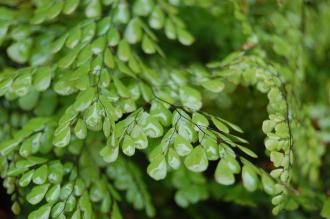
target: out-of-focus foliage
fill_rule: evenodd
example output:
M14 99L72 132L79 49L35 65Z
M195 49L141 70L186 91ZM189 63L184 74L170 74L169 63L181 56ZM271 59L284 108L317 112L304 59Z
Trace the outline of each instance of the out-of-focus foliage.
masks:
M11 210L19 218L37 219L58 218L62 219L129 218L330 218L330 180L327 168L330 164L330 154L327 149L330 139L330 2L326 0L140 0L46 0L14 1L0 0L0 167L3 185L10 197Z

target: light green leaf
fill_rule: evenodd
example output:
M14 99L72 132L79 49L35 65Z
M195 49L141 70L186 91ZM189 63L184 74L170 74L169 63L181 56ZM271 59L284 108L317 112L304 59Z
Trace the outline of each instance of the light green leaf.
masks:
M90 0L88 3L87 7L86 5L85 13L86 17L91 18L96 18L101 16L102 10L102 5L100 1L101 0Z
M183 105L193 110L198 110L201 108L202 104L201 94L196 90L190 87L187 87L187 86L180 89L180 99Z
M49 186L49 184L45 184L41 185L38 185L34 187L33 188L27 195L26 198L29 203L33 205L35 205L41 202L45 195L48 190Z
M45 183L47 179L48 169L47 165L43 164L45 165L43 165L36 169L33 175L33 182L36 184L43 184Z
M96 89L92 87L91 87L86 90L81 92L80 92L75 101L73 105L74 109L79 112L86 110L91 104L93 100L95 97Z
M217 93L218 93L224 90L225 86L224 82L220 79L211 79L213 80L206 81L202 83L202 86L206 89L212 92Z
M262 182L263 187L265 192L270 195L274 195L275 193L275 184L273 180L268 176L266 174L262 174L261 176Z
M170 167L172 167L174 169L178 169L180 167L181 163L181 162L180 158L176 152L173 148L170 148L167 155L167 161Z
M151 0L135 0L133 6L133 13L140 16L146 16L151 12L154 5L154 2Z
M118 206L116 202L114 202L113 205L111 217L111 219L122 219L122 217Z
M327 198L324 202L322 208L321 213L320 213L322 217L326 218L330 218L330 198Z
M126 62L128 61L131 55L131 49L128 43L125 39L122 39L119 43L118 47L117 54L118 57L121 61Z
M36 72L33 77L33 84L34 88L38 91L45 91L50 85L52 75L51 72L51 68L47 66L42 67L38 68Z
M63 147L67 146L70 142L71 135L70 126L68 125L61 130L57 133L55 131L55 134L53 140L53 144L57 147Z
M80 0L69 0L65 1L65 2L63 10L63 13L67 15L71 14L75 11L79 4Z
M145 123L142 124L143 129L146 135L150 137L151 138L157 138L163 135L164 132L163 129L162 125L159 123L157 119L150 116L146 119Z
M51 203L55 202L59 199L61 188L60 184L56 184L52 186L48 191L45 196L46 200L46 201Z
M223 159L221 159L218 163L218 164L215 171L215 179L219 184L226 185L231 185L235 182L235 178L233 173L226 163L227 162Z
M206 170L208 166L208 160L205 152L202 146L198 145L200 146L195 147L189 155L185 158L184 163L186 167L190 170L194 172L202 172Z
M254 158L257 158L258 157L257 154L256 154L251 150L246 147L238 145L237 146L238 148L246 154Z
M179 156L185 156L189 154L190 154L193 149L192 145L186 139L179 135L176 135L174 143L174 147Z
M214 124L218 129L219 130L225 133L229 133L229 128L221 121L215 117L212 116L212 121Z
M105 146L100 152L101 157L105 160L104 161L108 162L109 163L116 161L118 156L119 150L119 148L117 147Z
M81 38L81 34L82 34L80 27L77 27L75 28L71 31L70 31L66 41L66 45L67 47L72 49L73 48L77 46Z
M147 168L147 172L152 178L156 180L160 180L165 178L167 174L167 166L166 161L164 155L160 154L162 155L159 155L155 158L152 161L148 166Z
M142 47L143 51L147 54L152 54L156 52L156 48L154 42L146 35L144 35L142 41Z
M21 64L25 63L28 61L30 54L31 44L32 46L31 40L26 39L28 40L24 40L11 44L7 49L7 53L10 58L14 61Z
M180 43L182 43L182 44L187 46L192 44L194 42L194 38L190 33L185 30L181 28L177 28L177 35Z
M251 167L247 165L244 165L242 169L242 174L243 186L250 192L252 192L256 190L257 189L258 179L257 175L254 169Z
M284 158L284 154L280 152L274 151L273 150L270 154L270 159L273 163L275 167L277 167L281 166L282 162Z
M23 174L21 178L19 179L19 183L18 183L20 187L25 187L29 185L32 180L32 176L33 176L35 170L33 169Z
M111 48L105 48L104 55L104 62L106 66L112 69L115 67L115 60L113 55L110 49Z
M135 143L135 147L138 149L144 149L148 147L148 140L146 136L146 135L143 130L139 125L135 125L135 126L130 134L132 138L134 143Z
M43 205L36 210L35 210L29 214L28 219L49 219L50 214L52 206L52 204L47 204Z
M129 91L122 82L121 80L120 80L116 77L113 78L114 85L118 93L121 97L126 98L130 96L130 92Z
M127 134L124 138L122 145L122 150L125 155L130 156L134 155L135 151L135 144L132 138L128 135Z
M126 28L124 35L128 43L133 44L134 44L140 41L142 37L142 33L141 22L138 18L135 18L131 19Z
M51 217L54 218L59 218L60 214L63 212L65 206L65 202L59 202L55 204L52 208L51 213Z
M176 32L174 23L169 19L166 19L165 24L165 34L167 37L168 38L174 40L176 37Z
M102 105L98 102L94 102L94 104L89 107L84 113L84 120L86 124L89 129L95 131L99 131L102 129L103 125L102 121L103 109Z
M153 29L158 29L162 28L164 24L165 18L164 12L162 11L160 7L156 6L155 6L152 11L151 16L149 18L149 23L150 27L155 28Z
M118 45L120 40L120 35L118 31L115 27L114 27L110 28L110 29L107 35L107 37L108 45L113 47Z
M82 119L78 119L78 120L75 126L74 131L75 134L78 139L85 139L87 135L87 128L85 123Z

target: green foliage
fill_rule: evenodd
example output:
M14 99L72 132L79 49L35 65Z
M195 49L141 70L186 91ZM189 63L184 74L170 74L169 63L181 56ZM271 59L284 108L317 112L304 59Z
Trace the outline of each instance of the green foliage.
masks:
M329 199L325 191L330 181L325 169L330 162L326 146L329 142L330 124L329 120L330 84L328 69L330 6L328 1L243 1L183 0L54 0L9 1L5 0L0 2L0 126L0 168L3 185L12 200L12 213L31 219L63 218L79 219L108 218L117 219L130 217L126 210L133 206L137 217L173 218L176 213L168 204L172 199L180 208L187 208L189 218L206 218L205 213L189 213L189 207L206 200L224 201L251 207L263 204L271 210L275 218L291 217L308 218L318 215L330 218ZM215 218L222 213L210 207L207 214L209 218ZM235 96L249 109L234 106ZM248 89L260 94L248 93L251 102L243 91ZM255 212L250 217L266 217ZM255 108L261 103L264 113Z

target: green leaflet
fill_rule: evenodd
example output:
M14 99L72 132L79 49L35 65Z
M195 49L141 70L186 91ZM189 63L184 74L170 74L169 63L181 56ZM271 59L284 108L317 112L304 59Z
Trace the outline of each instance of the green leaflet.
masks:
M159 155L151 161L152 162L148 165L147 170L148 175L152 177L152 178L156 180L160 180L165 178L167 174L167 166L166 161L164 155L161 154Z
M184 163L186 167L190 170L194 172L202 172L206 170L208 166L208 160L205 152L202 146L198 145L200 146L195 147L189 155L185 158Z
M74 28L70 33L69 31L69 34L66 40L66 43L65 43L67 47L72 49L73 48L77 46L81 38L81 31L80 27L78 27Z
M183 29L179 28L177 30L177 35L179 40L182 44L187 46L192 44L194 42L194 38L190 33Z
M104 51L106 42L106 38L104 37L100 37L96 39L92 42L91 47L91 51L95 54L97 55L98 54L102 53Z
M212 121L214 124L218 129L219 130L225 133L229 133L229 129L228 128L223 122L218 119L214 117L210 118L212 119Z
M14 61L22 64L28 61L30 54L31 45L32 43L30 39L25 39L25 40L11 44L7 49L7 53L10 58Z
M67 183L61 187L60 195L59 199L60 197L60 200L67 200L68 198L71 194L73 190L73 183L71 182L69 182Z
M102 105L98 102L93 102L95 103L88 107L88 108L84 113L84 120L88 128L92 130L97 131L101 130L103 126L102 119L103 109Z
M16 79L12 84L12 88L17 96L24 96L28 93L32 83L32 78L30 72L26 72L25 74L22 74L18 77Z
M222 80L218 79L212 79L214 80L210 80L202 83L202 86L206 89L212 92L218 93L224 90L225 86L224 82Z
M266 174L262 174L261 177L262 184L265 192L270 195L274 195L275 191L275 184L273 180L268 176Z
M238 145L236 146L246 154L254 158L255 158L259 157L251 150L243 146Z
M151 0L138 0L134 2L133 7L133 13L140 16L146 16L151 12L154 5L154 2Z
M34 172L35 170L33 169L23 174L19 180L19 184L21 187L25 187L29 185L32 180L33 174L34 176Z
M168 38L174 40L176 37L176 33L175 26L171 20L170 19L166 19L165 24L165 33L167 37Z
M54 3L49 9L47 13L47 17L50 21L51 20L57 17L61 12L64 5L64 2L62 1L58 1Z
M328 197L324 202L323 205L321 212L321 216L325 218L329 218L330 216L330 201Z
M122 217L116 202L114 202L112 212L111 219L122 219Z
M56 161L51 162L48 167L48 181L51 183L56 184L61 182L63 178L64 175L63 166L59 161L55 160Z
M165 19L165 16L163 12L159 7L155 6L149 18L149 23L150 27L154 28L155 29L159 29L163 27Z
M93 88L91 87L86 90L81 92L77 97L75 102L74 102L73 106L76 111L83 111L87 109L91 104L93 100L95 97L96 90Z
M184 138L179 135L176 135L174 143L174 147L179 156L185 156L189 154L190 154L193 149L192 145Z
M52 71L50 67L39 67L33 77L33 85L37 91L45 91L50 85L52 75Z
M47 202L51 202L49 203L55 202L57 201L60 195L61 188L60 184L56 184L52 186L47 192L45 196Z
M110 30L107 35L107 37L108 45L113 47L118 45L120 40L120 35L116 28L110 28Z
M28 217L28 219L48 219L50 214L52 205L50 204L47 204L43 205L36 210L30 213Z
M153 41L146 35L144 35L142 41L142 47L143 51L147 54L152 54L156 52L156 47Z
M74 132L76 137L80 139L82 139L86 138L87 134L87 128L85 123L82 119L78 119L78 120L74 128Z
M171 122L172 116L171 112L162 104L153 103L151 107L150 112L151 117L153 117L157 119L163 126L169 126Z
M193 110L199 110L201 107L202 106L201 97L200 93L196 90L190 87L184 87L180 89L180 99L183 105Z
M164 131L162 126L158 121L157 119L150 116L148 116L148 117L145 122L145 123L142 124L143 129L146 135L150 137L151 138L157 138L162 136Z
M167 161L169 166L174 169L178 169L180 167L181 163L180 157L179 156L173 148L170 148L167 155Z
M194 127L197 132L198 130L199 132L200 128L204 128L209 126L209 122L207 118L203 115L199 113L195 112L194 112L192 117L192 121L197 125Z
M208 160L215 160L219 159L220 153L219 155L218 146L217 142L214 141L210 139L205 137L205 140L200 144L203 146L207 156Z
M129 21L130 15L128 5L126 2L120 2L117 7L114 13L114 21L116 22L125 24L126 23Z
M228 166L225 160L223 159L221 159L218 163L218 164L215 171L215 179L219 184L226 185L230 185L234 183L235 182L235 178L233 173L231 169Z
M87 192L84 192L80 199L79 200L79 206L81 210L83 213L83 218L92 218L92 206Z
M245 165L244 165L242 169L242 175L243 185L248 191L252 192L256 190L257 188L258 183L258 179L255 171L252 167Z
M124 138L122 145L122 150L125 155L130 156L134 155L135 151L135 144L132 138L128 135L127 134Z
M117 79L119 78L115 78L113 79L114 85L117 91L120 96L126 98L124 97L129 97L130 95L129 91L124 85L121 80Z
M272 151L270 154L270 159L274 164L275 167L277 167L281 166L282 162L284 158L284 157L283 153L275 151Z
M112 69L115 67L115 59L110 49L111 48L106 48L104 52L104 62L106 66Z
M5 141L0 144L0 151L3 156L5 156L9 154L14 150L15 150L20 142L20 140L18 139L13 139Z
M124 35L128 43L133 44L134 44L140 41L142 37L142 31L141 22L138 18L135 18L131 19L126 28Z
M73 13L75 11L79 4L80 0L69 0L65 2L63 9L63 13L68 15Z
M51 217L54 218L58 218L63 211L65 206L65 203L63 202L59 202L55 204L52 208L51 213Z
M71 126L67 125L57 133L55 132L54 138L53 140L53 144L58 147L64 147L68 145L70 141L71 135L70 127Z
M118 57L121 61L126 62L130 59L131 53L131 49L127 41L128 40L122 39L119 43L118 47L117 54Z
M148 147L148 140L146 136L146 135L143 130L140 126L136 125L133 129L130 135L131 135L132 138L134 143L135 143L135 147L138 149L144 149Z
M45 183L47 179L48 169L47 165L43 165L41 166L35 170L34 175L33 173L32 181L36 184L43 184Z
M109 163L113 162L117 159L119 151L119 148L117 147L105 146L100 152L100 154L104 160L105 161Z
M34 187L33 188L28 194L26 197L27 201L31 204L35 205L42 201L42 200L47 192L50 185L48 184L44 184L42 185L38 185Z
M85 10L85 15L90 18L94 18L102 16L101 15L102 9L102 5L100 1L98 0L90 0Z

